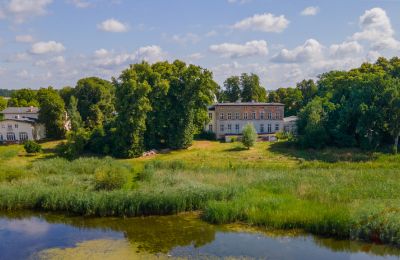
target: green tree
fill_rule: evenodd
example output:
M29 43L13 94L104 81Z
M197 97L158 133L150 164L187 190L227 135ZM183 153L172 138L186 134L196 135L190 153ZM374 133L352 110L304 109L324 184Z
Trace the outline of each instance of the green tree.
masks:
M7 106L8 101L4 98L0 96L0 111L4 110Z
M11 98L8 104L11 107L27 107L31 106L38 107L39 103L37 97L37 91L29 89L20 89L13 92L12 91Z
M384 94L386 106L385 107L385 115L388 129L390 134L393 139L393 147L392 149L393 153L397 154L399 144L400 128L400 83L399 79L391 80L386 83L387 88Z
M66 131L65 127L66 115L65 105L63 100L60 96L57 91L50 87L48 88L43 88L38 91L37 96L40 106L39 117L39 121L45 125L46 129L46 137L51 138L60 139L65 137Z
M69 86L65 86L59 90L59 93L62 99L63 99L66 106L69 106L71 97L75 95L75 90L74 88Z
M113 154L118 157L128 158L141 156L145 148L144 137L146 130L146 123L147 113L152 110L148 97L151 87L146 81L142 83L138 82L138 76L133 65L128 69L123 71L117 80L114 80L113 83L116 89L116 106L117 116L115 124L116 131L115 134L115 142Z
M248 123L243 129L242 136L242 143L248 150L249 148L254 146L257 139L257 133L253 125L253 124Z
M239 101L237 100L241 99L241 86L240 77L236 76L232 76L225 80L224 85L225 89L224 93L225 101L234 102Z
M304 80L298 83L297 82L296 88L300 90L302 95L302 106L304 106L309 102L317 95L318 89L318 88L314 81L310 79L311 80Z
M74 95L78 100L78 110L86 127L92 129L98 126L103 124L103 122L111 120L113 116L114 108L114 98L115 100L114 92L114 88L111 82L99 78L93 77L85 78L78 81L76 86Z
M241 84L242 94L241 92L242 101L245 102L253 102L251 101L260 102L266 102L267 98L267 94L265 88L261 87L259 77L255 74L251 74L243 73L240 78Z
M82 127L83 122L77 107L78 106L78 102L76 98L73 96L71 96L69 100L69 103L67 111L71 125L71 129L72 131L76 131L81 127Z

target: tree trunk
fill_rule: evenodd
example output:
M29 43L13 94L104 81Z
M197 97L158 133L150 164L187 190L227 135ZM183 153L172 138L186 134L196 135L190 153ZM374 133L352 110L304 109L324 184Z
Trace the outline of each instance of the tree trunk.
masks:
M399 141L399 135L398 133L395 137L394 141L393 152L395 154L397 154L398 147Z

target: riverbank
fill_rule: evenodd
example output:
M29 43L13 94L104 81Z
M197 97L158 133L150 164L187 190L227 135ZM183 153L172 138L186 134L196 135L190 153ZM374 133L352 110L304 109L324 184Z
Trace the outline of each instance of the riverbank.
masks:
M386 154L366 153L356 150L331 149L320 151L301 151L290 148L281 143L273 144L259 143L251 150L242 149L240 144L200 141L188 150L130 160L84 158L71 162L54 157L52 149L56 143L45 144L45 153L39 156L27 156L20 146L0 147L0 209L9 211L27 209L63 212L73 214L95 216L125 216L164 215L201 209L203 219L211 223L223 224L237 222L274 229L302 229L310 233L350 239L358 239L387 244L400 245L400 175L400 157ZM98 188L99 178L116 170L126 173L126 181L111 190Z

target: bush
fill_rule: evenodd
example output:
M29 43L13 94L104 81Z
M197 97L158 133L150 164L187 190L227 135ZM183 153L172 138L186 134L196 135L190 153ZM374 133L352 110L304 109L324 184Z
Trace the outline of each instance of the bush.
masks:
M42 149L41 145L37 143L34 141L26 141L24 144L24 148L27 153L29 154L38 153L42 151Z
M216 140L216 134L214 132L210 131L202 131L201 133L195 136L195 139L198 140L212 140L210 141Z
M244 127L243 131L243 135L242 140L243 145L248 149L251 147L253 147L257 139L257 133L253 125L252 124L248 124Z
M128 182L129 174L129 170L126 168L122 166L112 165L102 167L98 168L95 172L95 189L98 190L111 190L120 189Z

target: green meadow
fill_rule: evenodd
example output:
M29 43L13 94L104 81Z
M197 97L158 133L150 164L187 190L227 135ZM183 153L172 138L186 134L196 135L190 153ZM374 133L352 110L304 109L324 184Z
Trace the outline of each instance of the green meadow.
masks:
M126 160L84 157L71 162L55 156L54 151L57 142L44 143L42 154L31 156L25 154L22 146L0 146L0 210L6 211L29 210L51 211L90 216L128 216L165 215L188 211L199 211L202 219L211 223L233 223L238 222L270 229L301 229L314 234L371 241L400 246L400 156L381 153L373 153L352 149L298 150L290 147L285 143L258 143L250 150L243 149L239 143L222 143L197 140L189 150L174 151L149 157Z

